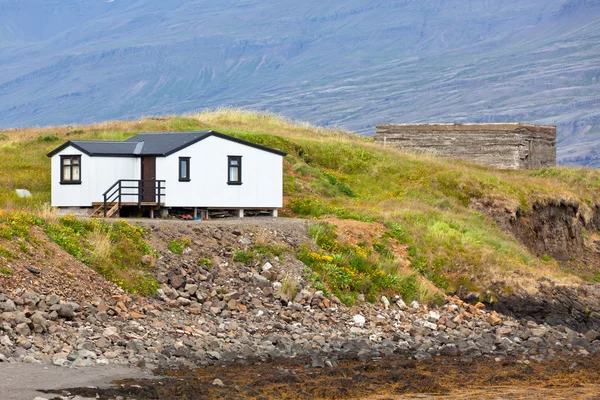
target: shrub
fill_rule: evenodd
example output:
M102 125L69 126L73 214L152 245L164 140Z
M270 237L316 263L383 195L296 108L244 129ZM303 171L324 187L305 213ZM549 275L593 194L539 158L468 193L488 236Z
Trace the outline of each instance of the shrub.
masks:
M238 262L245 263L243 264L249 265L253 263L256 257L255 253L251 251L239 250L234 253L233 261Z
M212 267L212 262L211 258L206 255L201 255L198 260L197 263L198 266Z
M167 247L172 253L177 254L182 254L184 249L189 246L191 242L189 238L184 238L177 240L175 240L169 241Z
M8 140L9 139L8 135L4 134L0 134L0 141Z
M11 276L13 275L13 271L9 269L3 268L0 269L0 274L6 275L7 276Z
M45 142L49 143L54 142L61 140L55 133L50 133L52 134L43 135L39 137L38 136L38 141L41 142Z

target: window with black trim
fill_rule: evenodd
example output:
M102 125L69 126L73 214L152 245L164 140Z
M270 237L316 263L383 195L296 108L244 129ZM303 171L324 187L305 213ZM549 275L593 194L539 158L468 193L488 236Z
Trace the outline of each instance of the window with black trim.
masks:
M242 156L228 156L228 185L242 185Z
M61 167L60 184L81 184L81 155L61 155Z
M179 157L179 181L188 182L190 181L190 157Z

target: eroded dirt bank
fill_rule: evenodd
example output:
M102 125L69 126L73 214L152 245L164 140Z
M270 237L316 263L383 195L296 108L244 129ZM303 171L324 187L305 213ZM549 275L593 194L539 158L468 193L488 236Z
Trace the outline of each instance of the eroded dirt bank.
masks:
M472 207L490 216L505 230L511 233L534 254L538 256L551 256L562 264L565 269L572 271L589 281L600 276L600 209L597 205L591 206L583 206L576 202L563 200L545 204L535 203L531 211L522 211L520 207L491 203L473 203ZM510 296L498 296L497 301L486 304L497 311L517 318L530 320L551 325L565 325L580 332L600 331L600 284L589 282L576 286L559 286L550 281L541 281L538 292L532 295L525 292L518 292ZM501 293L502 289L499 284L496 293Z
M506 398L517 399L597 399L600 392L600 354L590 357L578 357L558 358L540 363L507 359L482 358L467 362L454 358L439 357L432 360L419 362L402 357L384 359L367 363L353 362L342 363L339 367L328 369L311 368L309 359L291 359L260 363L232 364L200 368L195 370L161 371L166 377L153 380L122 380L117 388L103 389L90 388L68 389L55 394L75 394L107 400L116 398L146 400L229 399L412 399L417 395L429 394L435 397L458 399L467 398L490 399Z

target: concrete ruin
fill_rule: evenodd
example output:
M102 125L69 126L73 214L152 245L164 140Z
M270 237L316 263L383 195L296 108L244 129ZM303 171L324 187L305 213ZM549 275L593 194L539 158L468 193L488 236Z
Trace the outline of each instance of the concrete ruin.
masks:
M409 151L459 159L481 165L495 168L512 170L551 167L556 165L556 126L512 123L487 124L380 124L376 126L375 140L385 146L396 147Z

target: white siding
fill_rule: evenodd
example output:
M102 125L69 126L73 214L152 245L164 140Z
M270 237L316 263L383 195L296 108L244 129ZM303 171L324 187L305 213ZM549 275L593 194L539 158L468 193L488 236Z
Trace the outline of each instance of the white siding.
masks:
M282 204L282 156L213 136L212 136L164 158L157 157L157 179L166 179L166 206L173 207L183 207L188 206L226 208L280 208ZM227 185L228 157L229 156L242 156L242 185ZM190 182L179 182L179 157L190 157Z
M212 136L167 157L156 157L156 179L166 180L166 196L162 199L167 207L259 208L280 208L282 204L282 156L216 137ZM70 146L52 157L52 205L59 207L91 207L93 202L103 202L103 193L119 179L141 179L141 159L137 157L90 157ZM60 155L81 155L81 185L60 185ZM228 157L229 156L242 156L242 185L227 185ZM179 157L190 157L190 182L179 182ZM129 197L121 201L137 201L137 198Z
M93 179L92 192L92 202L100 202L104 201L103 195L114 183L120 179L141 179L141 159L134 157L92 157L92 175ZM122 202L138 202L138 196L123 196ZM132 193L136 191L135 189L124 189L122 193ZM123 183L124 186L135 186L135 183Z
M73 147L69 146L53 156L51 160L51 187L52 193L51 200L52 206L61 207L91 207L93 202L103 201L103 193L119 179L139 179L140 173L140 159L132 157L90 157ZM81 184L60 184L60 155L81 155ZM131 198L122 201L138 201Z

